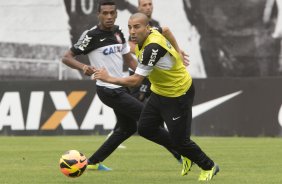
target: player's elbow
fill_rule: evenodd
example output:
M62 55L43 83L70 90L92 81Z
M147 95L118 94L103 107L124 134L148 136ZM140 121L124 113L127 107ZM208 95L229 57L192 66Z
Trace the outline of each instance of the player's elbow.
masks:
M66 64L69 58L70 57L66 54L64 54L61 60L62 62L62 63Z
M67 63L67 59L64 55L61 60L62 63L66 64Z
M64 64L68 64L69 61L72 57L73 59L73 54L69 51L67 51L63 56L61 60Z

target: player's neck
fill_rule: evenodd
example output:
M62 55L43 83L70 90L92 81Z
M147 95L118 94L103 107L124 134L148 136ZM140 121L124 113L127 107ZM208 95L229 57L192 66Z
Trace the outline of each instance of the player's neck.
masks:
M143 45L147 39L150 34L150 32L147 32L147 36L141 41L143 42L138 43L138 47L141 49L143 46Z
M107 31L112 31L113 29L113 27L107 27L103 26L100 22L98 25L98 26L100 30Z

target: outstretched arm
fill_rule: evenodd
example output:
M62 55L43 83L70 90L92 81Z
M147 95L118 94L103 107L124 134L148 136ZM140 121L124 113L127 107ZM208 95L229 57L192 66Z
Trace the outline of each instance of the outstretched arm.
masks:
M106 82L122 86L131 87L135 87L140 86L142 82L145 77L137 74L132 75L127 77L119 78L113 77L109 75L105 68L103 68L95 71L95 73L90 77L94 80L98 79L103 81Z
M82 70L84 74L90 76L95 72L95 68L84 64L80 62L75 58L75 54L70 50L68 50L64 55L62 59L62 62L68 66L74 69L81 70Z
M126 53L128 54L124 54L123 57L124 63L130 68L131 68L134 72L137 66L137 63L136 58L135 60L131 53Z

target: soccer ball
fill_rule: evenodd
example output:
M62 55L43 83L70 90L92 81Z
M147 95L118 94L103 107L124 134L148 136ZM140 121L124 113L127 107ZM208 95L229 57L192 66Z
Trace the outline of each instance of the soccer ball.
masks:
M85 170L87 166L87 159L83 154L76 150L69 150L61 156L59 163L60 165L60 169L63 174L69 177L78 177L82 175Z

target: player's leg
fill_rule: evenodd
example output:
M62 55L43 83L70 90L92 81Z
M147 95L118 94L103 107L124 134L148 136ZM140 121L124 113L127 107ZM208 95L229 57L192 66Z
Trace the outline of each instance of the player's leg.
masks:
M173 156L181 165L183 162L183 160L181 156L178 152L173 149L169 147L170 148L166 148ZM166 131L168 130L166 129L165 129Z
M167 130L164 126L164 124L160 116L155 116L157 117L153 117L153 119L149 121L153 121L155 123L150 123L150 122L146 120L140 128L142 132L142 130L143 128L148 129L152 129L151 126L160 126L158 127L154 127L153 129L161 127L162 131L166 131L167 134ZM173 156L179 163L182 163L182 160L181 155L176 152L176 151L169 147L165 146L165 147ZM150 85L149 81L146 83L144 83L148 86L146 88L141 86L139 91L138 93L151 94L151 92L149 88L148 88ZM146 95L146 100L142 102L146 104L149 98ZM143 91L141 89L142 87ZM146 123L147 122L149 123ZM146 127L147 126L149 127Z
M161 109L161 114L165 121L172 139L173 144L178 153L179 153L198 165L198 166L204 171L200 173L207 173L212 174L212 176L218 172L218 167L201 149L197 144L190 139L191 132L192 114L192 107L195 90L194 90L193 84L190 89L183 96L176 98L163 98ZM204 177L201 177L205 174L201 174L198 180L203 180ZM162 108L169 104L171 108ZM207 180L210 180L211 178L206 177Z
M115 111L116 117L117 115L117 120L120 126L114 130L112 134L110 136L101 146L89 159L90 162L94 164L102 162L118 147L121 143L135 133L137 129L137 124L135 120L131 118L130 118L122 113Z
M137 87L137 90L132 90L131 94L140 101L144 103L147 103L149 96L150 98L151 92L150 88L151 84L149 80L150 79L145 78L142 83L141 86ZM166 148L175 158L179 163L182 163L182 159L180 154L179 154L174 150L170 148ZM168 130L167 129L164 123L160 123L160 126L166 130Z
M163 146L169 151L172 152L176 152L175 154L179 154L171 147L172 146L170 136L167 130L160 126L163 124L163 120L158 109L159 107L155 105L158 104L158 97L153 93L150 97L143 110L138 124L138 133L143 137L147 139Z
M115 126L112 131L108 134L106 139L107 139L113 134L114 130L116 130L120 127L119 122L118 120L115 125ZM124 149L127 147L121 144L117 147L120 148Z
M113 133L104 143L89 159L90 165L98 164L106 159L121 143L129 137L136 132L137 126L136 122L139 118L141 111L143 107L143 104L128 94L128 92L126 88L111 89L103 87L97 87L97 93L102 102L112 108L113 108L117 118L117 124L119 125L113 132Z

